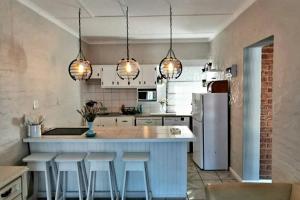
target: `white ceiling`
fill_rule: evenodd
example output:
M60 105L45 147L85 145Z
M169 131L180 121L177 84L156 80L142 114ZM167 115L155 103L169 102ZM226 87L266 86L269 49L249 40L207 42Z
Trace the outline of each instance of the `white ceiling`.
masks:
M169 5L171 1L173 9L173 37L179 41L208 41L211 39L238 16L242 12L252 4L256 0L17 0L73 34L77 35L78 25L78 8L82 7L82 34L88 43L108 43L123 42L126 35L126 29L124 13L124 6L128 4L129 10L129 29L130 39L137 41L167 41L169 34Z

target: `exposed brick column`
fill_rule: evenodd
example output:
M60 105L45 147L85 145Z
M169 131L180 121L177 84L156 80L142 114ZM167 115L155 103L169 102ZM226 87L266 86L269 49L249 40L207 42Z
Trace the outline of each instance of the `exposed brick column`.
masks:
M260 179L272 179L272 92L273 70L273 44L262 48L262 56L261 79L261 113L260 118L261 116L260 129Z

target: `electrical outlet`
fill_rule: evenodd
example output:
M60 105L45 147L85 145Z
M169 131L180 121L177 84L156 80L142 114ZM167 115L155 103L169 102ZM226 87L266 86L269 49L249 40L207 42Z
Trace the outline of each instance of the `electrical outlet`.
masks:
M33 103L33 108L34 110L39 108L39 104L38 100L34 100Z

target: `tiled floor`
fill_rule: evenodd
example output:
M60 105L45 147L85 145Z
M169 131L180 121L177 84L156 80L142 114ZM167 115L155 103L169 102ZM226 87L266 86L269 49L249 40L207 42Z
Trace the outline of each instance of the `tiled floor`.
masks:
M205 191L204 189L206 184L220 184L228 182L237 182L237 181L232 175L229 171L206 171L200 170L197 166L192 160L192 156L191 153L188 157L188 189L187 193L188 197L189 200L204 200L205 198Z

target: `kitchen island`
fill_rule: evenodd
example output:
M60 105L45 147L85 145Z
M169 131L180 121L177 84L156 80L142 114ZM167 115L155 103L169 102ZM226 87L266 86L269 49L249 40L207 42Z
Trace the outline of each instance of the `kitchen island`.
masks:
M117 156L115 164L118 186L121 191L124 166L122 159L123 152L150 152L150 159L148 163L148 171L150 178L150 185L153 197L158 198L186 198L187 186L187 144L194 140L194 136L188 127L180 126L147 126L133 127L119 127L95 128L96 137L92 138L88 138L84 135L67 135L45 136L38 138L27 138L23 141L29 144L31 152L55 152L59 153L66 152L116 152ZM134 172L129 175L128 186L128 196L137 197L145 194L137 191L143 191L144 187L142 175ZM106 174L97 173L96 191L108 191L108 187ZM67 195L72 196L76 195L77 188L74 176L69 176L68 181L68 189ZM180 128L181 134L172 134L170 128ZM104 193L96 192L96 196L104 196L109 195ZM40 190L43 190L44 185L40 185Z

